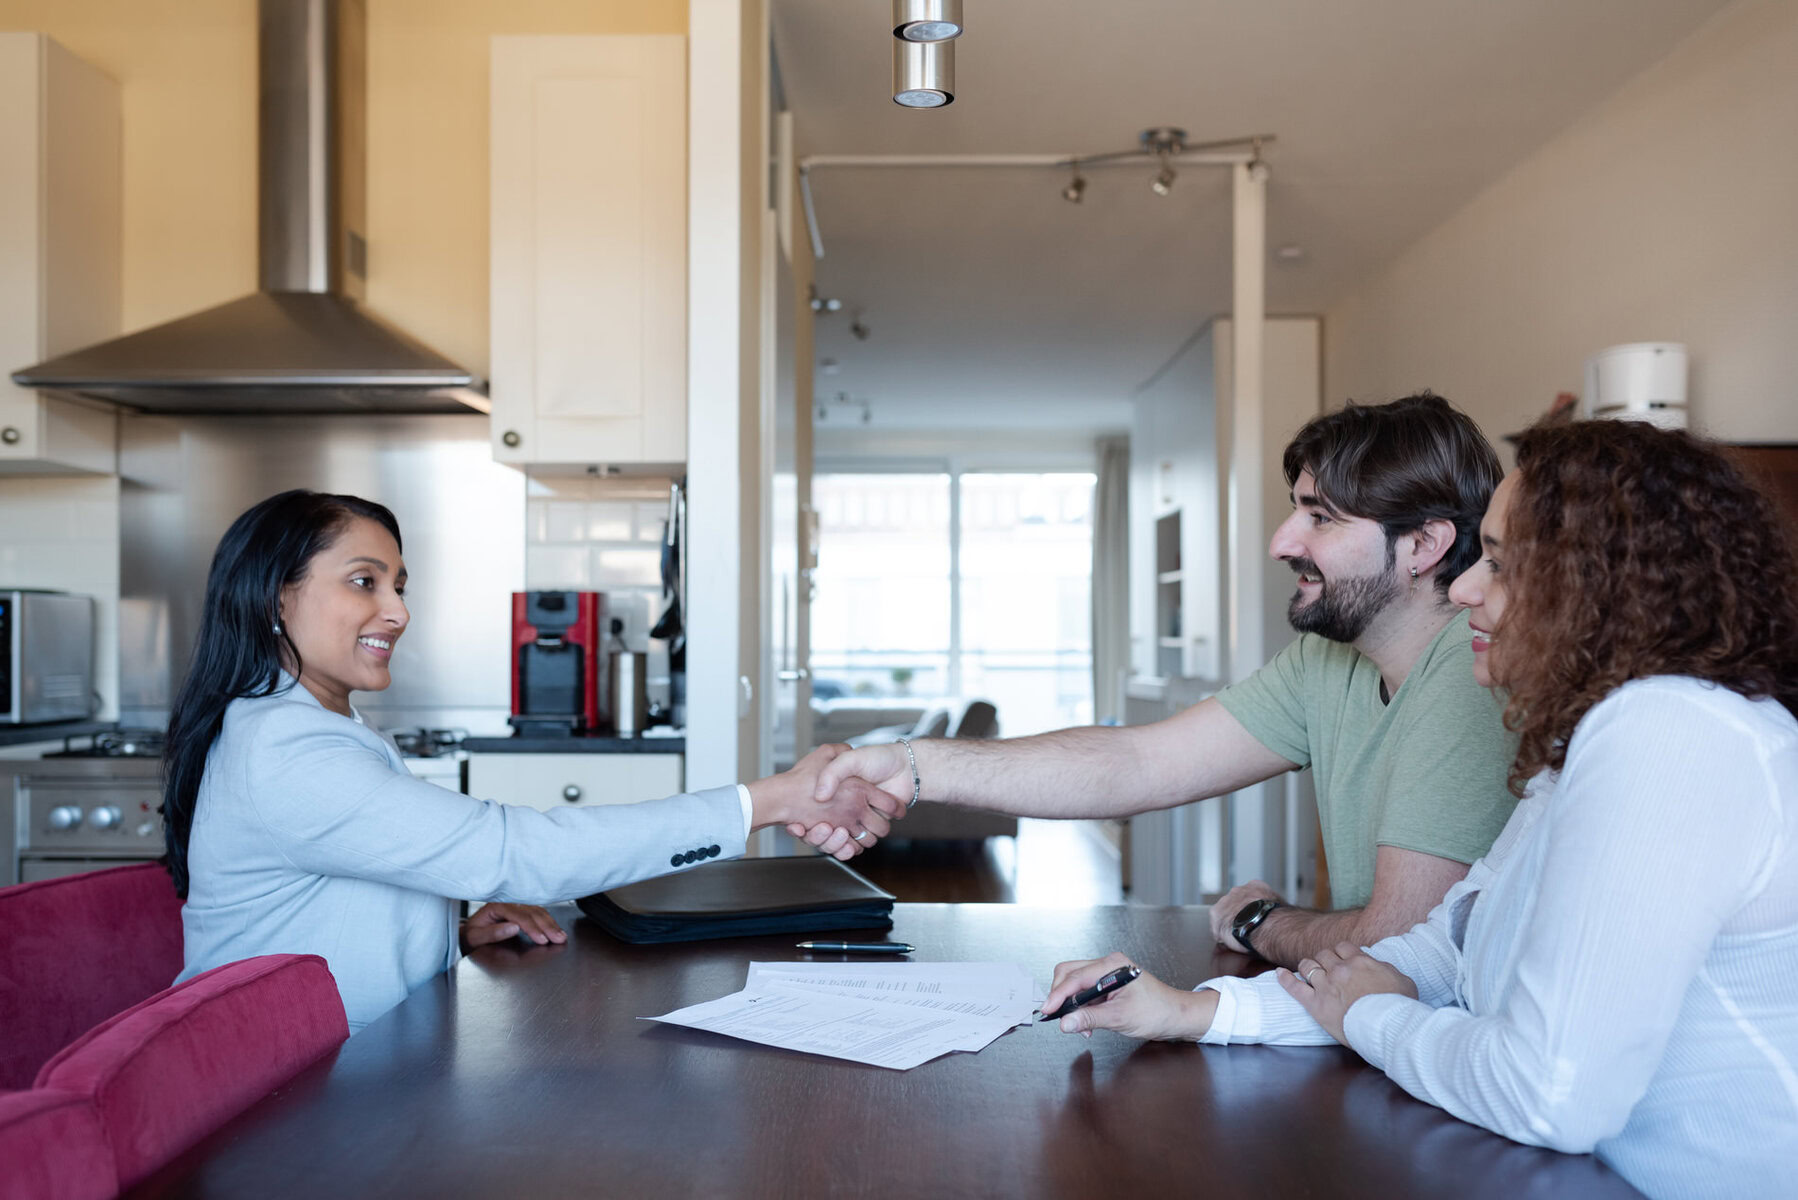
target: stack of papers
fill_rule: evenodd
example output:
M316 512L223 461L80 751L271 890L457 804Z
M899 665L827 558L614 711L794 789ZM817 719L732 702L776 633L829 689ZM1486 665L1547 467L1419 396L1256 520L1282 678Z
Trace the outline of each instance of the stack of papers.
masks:
M886 963L874 964L752 963L744 989L731 995L647 1019L706 1030L749 1041L904 1071L955 1050L975 1053L1015 1026L1029 1025L1045 994L1022 967L1008 963Z

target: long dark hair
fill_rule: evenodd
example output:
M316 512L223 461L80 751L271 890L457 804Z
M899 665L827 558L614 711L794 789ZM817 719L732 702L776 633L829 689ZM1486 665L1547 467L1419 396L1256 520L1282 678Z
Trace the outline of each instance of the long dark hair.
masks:
M1798 567L1773 505L1717 447L1687 433L1663 431L1641 422L1604 420L1532 428L1517 443L1518 480L1502 535L1502 560L1511 599L1498 628L1505 686L1510 695L1505 722L1521 739L1510 782L1515 793L1542 768L1561 769L1574 728L1590 708L1630 679L1672 674L1707 680L1750 698L1773 697L1798 714Z
M227 707L234 698L267 696L276 690L284 666L297 677L301 665L296 647L279 624L282 589L304 580L313 558L333 544L352 520L359 517L377 521L400 543L398 523L387 507L357 497L296 489L271 496L240 515L223 536L211 562L199 630L188 671L171 711L164 757L163 809L168 866L179 896L188 894L187 851L196 802L209 752L220 731Z

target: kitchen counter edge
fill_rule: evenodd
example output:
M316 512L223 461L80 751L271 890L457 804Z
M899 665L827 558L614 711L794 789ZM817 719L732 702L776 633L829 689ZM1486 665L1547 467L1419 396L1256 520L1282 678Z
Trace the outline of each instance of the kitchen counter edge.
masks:
M594 736L572 737L469 737L459 747L469 753L605 754L685 754L685 737L665 737L629 738Z

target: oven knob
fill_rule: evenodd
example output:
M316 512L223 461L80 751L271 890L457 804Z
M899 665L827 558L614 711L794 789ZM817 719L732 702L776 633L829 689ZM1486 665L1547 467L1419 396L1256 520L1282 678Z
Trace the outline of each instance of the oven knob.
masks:
M142 837L151 837L156 831L154 822L148 821L144 821L137 826L135 831L137 836Z
M66 805L56 807L50 810L47 816L47 824L52 831L64 831L76 829L82 824L83 810L79 806Z
M89 816L89 822L95 828L101 830L118 829L122 823L122 812L115 806L102 806L94 809Z

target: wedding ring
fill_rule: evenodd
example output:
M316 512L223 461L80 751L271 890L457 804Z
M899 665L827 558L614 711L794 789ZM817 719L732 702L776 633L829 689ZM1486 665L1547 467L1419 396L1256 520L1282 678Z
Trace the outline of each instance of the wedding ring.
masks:
M859 843L868 835L868 831L864 829L851 836Z
M1303 977L1306 983L1313 986L1311 983L1311 976L1325 969L1320 966L1314 966L1311 970L1307 971Z

